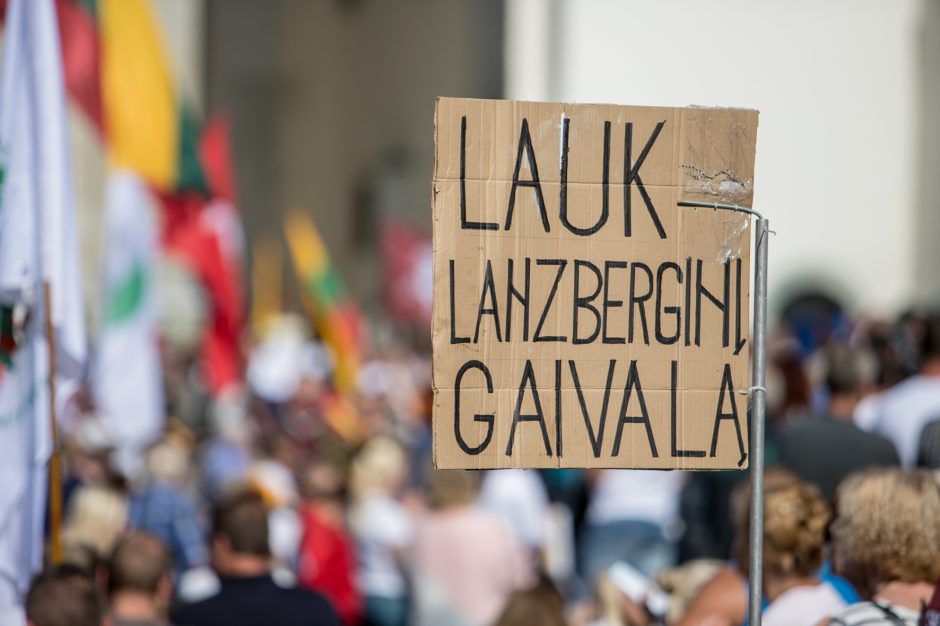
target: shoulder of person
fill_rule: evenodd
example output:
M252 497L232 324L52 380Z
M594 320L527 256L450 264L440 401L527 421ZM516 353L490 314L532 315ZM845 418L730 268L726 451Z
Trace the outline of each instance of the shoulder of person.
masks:
M849 606L825 623L834 626L857 626L868 625L873 626L880 625L905 626L909 621L880 605L869 601L864 601Z
M175 608L170 611L170 622L175 626L195 626L203 622L202 617L206 615L213 615L216 596L211 596L209 598L192 603L183 605Z
M294 602L305 605L312 610L320 610L331 614L334 613L333 606L327 598L318 592L308 589L297 587L281 587L284 594Z

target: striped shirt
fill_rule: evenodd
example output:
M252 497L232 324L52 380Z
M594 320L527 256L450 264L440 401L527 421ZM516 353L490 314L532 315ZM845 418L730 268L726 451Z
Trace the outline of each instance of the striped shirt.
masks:
M901 606L878 602L859 602L848 607L830 620L829 625L834 626L918 626L919 613Z

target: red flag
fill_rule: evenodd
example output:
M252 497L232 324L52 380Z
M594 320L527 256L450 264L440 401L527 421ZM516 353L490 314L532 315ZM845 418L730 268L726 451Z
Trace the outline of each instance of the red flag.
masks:
M89 118L101 136L103 134L103 124L98 35L94 16L87 9L74 0L56 0L61 48L63 60L63 70L67 91Z
M383 264L383 302L389 315L401 321L429 324L431 316L431 307L433 291L432 252L431 240L427 235L400 221L388 221L382 227L380 236Z
M224 115L217 113L211 116L203 129L198 148L201 165L211 194L216 197L235 203L236 199L233 164L231 160L230 131L228 119Z
M167 252L183 261L199 279L206 293L211 312L203 338L202 352L203 372L209 392L216 396L229 387L240 383L242 378L242 364L239 349L239 337L244 321L241 285L241 232L236 211L230 204L219 201L208 203L198 196L166 195L161 198L165 213L163 243Z
M242 380L242 361L239 349L239 337L245 321L243 283L244 235L235 202L235 190L228 135L228 122L222 115L214 115L202 129L197 144L198 164L212 200L208 200L199 194L175 194L162 197L165 210L164 233L164 248L189 266L202 284L210 304L211 315L203 336L202 354L203 372L209 391L215 396Z

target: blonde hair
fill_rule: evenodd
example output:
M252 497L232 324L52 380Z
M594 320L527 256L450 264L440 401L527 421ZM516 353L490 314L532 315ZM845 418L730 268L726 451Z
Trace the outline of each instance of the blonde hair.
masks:
M146 454L146 465L149 475L153 478L166 481L178 486L186 482L189 472L189 460L187 454L182 449L165 439L152 445Z
M360 498L368 492L373 491L387 492L394 491L405 478L408 466L405 451L396 441L388 437L380 436L369 440L363 447L352 462L350 476L350 488L354 498Z
M740 481L734 488L730 496L729 507L730 520L734 531L731 551L739 573L748 576L749 558L750 477ZM791 471L779 466L773 466L766 469L763 480L765 494L799 483L799 478ZM765 499L765 528L766 522L767 503Z
M98 559L102 559L109 555L117 539L127 524L127 504L123 497L114 490L101 487L82 487L72 497L63 527L62 540L67 552L71 554L78 554L83 546L92 550Z
M842 483L837 493L837 517L832 529L836 559L841 573L872 596L879 585L889 582L935 582L940 575L940 487L929 472L919 470L907 472L895 470L872 470L851 476Z
M822 563L825 531L831 512L815 487L801 482L775 487L765 493L764 542L764 569L770 573L779 575L807 577L813 575Z

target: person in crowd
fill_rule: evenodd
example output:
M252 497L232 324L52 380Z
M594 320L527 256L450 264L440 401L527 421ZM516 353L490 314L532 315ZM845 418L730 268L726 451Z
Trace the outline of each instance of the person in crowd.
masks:
M407 622L409 606L404 564L407 552L413 540L413 523L398 498L407 477L407 460L403 448L393 439L386 437L376 437L368 441L351 464L351 487L353 499L350 521L355 538L358 563L358 585L363 597L364 623L368 626L404 626Z
M564 598L549 578L541 575L534 586L513 592L506 603L505 607L493 626L566 626Z
M179 575L190 569L207 566L209 558L204 539L204 531L194 504L184 489L191 472L189 461L185 452L176 445L166 440L162 440L153 445L146 454L146 465L149 481L138 491L132 494L130 502L129 523L131 528L152 533L168 546L173 557L175 575Z
M171 556L168 549L153 535L133 530L121 537L116 544L107 567L107 589L109 626L166 626L168 609L172 594L171 567Z
M921 359L919 373L898 384L884 394L878 415L873 425L874 431L892 441L897 449L903 468L914 468L917 459L918 447L922 431L929 422L940 419L940 314L934 314L926 319L921 345Z
M846 606L847 602L836 587L820 579L818 574L823 561L825 530L830 517L829 509L816 487L797 481L789 485L777 487L765 492L764 538L763 545L763 592L768 604L763 613L763 623L769 626L811 625ZM742 519L739 528L746 524Z
M426 499L429 511L418 519L415 532L414 559L415 609L412 623L416 626L435 626L441 624L452 626L483 626L490 623L498 616L511 593L532 583L534 574L529 554L517 540L509 524L476 504L478 492L478 476L472 472L460 470L435 470L430 473Z
M280 626L339 626L339 618L329 602L323 596L312 591L278 586L271 577L271 555L269 545L268 513L260 495L253 491L241 490L224 496L214 507L212 529L212 565L220 577L221 587L217 594L205 600L179 608L171 614L172 622L178 626L266 626L274 623Z
M104 625L102 610L93 580L78 568L68 565L54 566L42 572L33 580L25 600L25 612L28 626L100 626Z
M821 414L787 424L778 433L777 440L780 463L792 470L802 479L816 486L824 497L831 500L839 483L848 475L870 467L890 467L899 465L899 459L893 444L885 438L862 430L853 423L853 415L863 386L860 355L846 345L833 343L824 349L825 385L829 395L827 410Z
M750 492L750 481L745 479L739 482L731 493L729 506L725 514L729 520L732 528L732 563L721 569L697 590L677 624L681 626L696 626L710 622L735 625L747 623L748 567L748 496ZM768 467L764 475L764 488L766 492L787 487L796 483L799 479L791 471L776 467Z
M352 540L345 526L343 502L343 478L336 465L324 460L313 460L303 469L300 482L303 500L300 509L302 528L298 565L298 582L301 586L320 592L330 600L337 611L344 625L351 626L358 623L362 612L361 599L355 583L355 553Z
M128 516L128 509L125 497L114 489L106 487L79 487L72 498L63 524L62 535L63 550L67 561L88 571L93 571L95 565L107 559L117 539L126 527Z
M829 510L816 488L791 477L784 475L773 480L776 484L766 489L763 558L763 573L765 605L762 622L768 626L809 626L846 606L846 600L837 588L818 576L823 559L825 529L829 518ZM728 570L720 573L702 587L678 623L684 626L699 626L704 623L740 624L746 622L747 594L745 571L748 560L746 531L749 512L740 490L736 495L735 526L738 530L736 542L739 559L739 571ZM643 614L628 602L620 599L630 623L650 623L640 619Z
M940 579L935 586L930 600L925 606L919 621L918 626L940 626Z
M781 337L771 345L770 356L771 366L776 381L778 397L774 399L773 417L776 424L782 425L794 419L801 419L811 406L812 386L806 371L802 353L798 341L792 337Z
M299 513L296 507L299 499L298 489L294 474L288 465L275 458L265 458L254 462L248 472L248 482L254 490L261 494L269 513L269 542L272 554L273 575L279 583L290 586L296 584L297 555L299 551L302 529L302 525Z
M538 472L519 469L487 471L482 480L479 497L480 506L501 517L511 526L517 537L518 541L531 551L534 558L538 558L544 547L546 539L547 521L550 514L548 496L545 484Z
M712 559L699 559L686 562L676 567L665 570L659 573L654 579L657 584L664 593L668 594L669 601L664 620L667 624L675 624L686 612L690 603L697 595L702 586L716 576L725 566L724 562Z
M92 411L89 391L82 387L76 395L76 402L83 408L83 413L71 426L71 431L64 436L64 466L66 471L63 477L63 506L68 509L73 495L82 487L117 487L121 482L112 465L113 443L100 417Z
M864 601L853 604L825 622L834 626L878 625L917 626L923 606L931 599L935 583L940 575L940 488L934 476L926 471L871 470L849 477L839 488L837 500L837 517L831 528L836 570L855 585Z
M684 478L682 472L625 470L603 470L596 477L590 497L580 544L581 575L587 584L592 584L598 574L618 560L626 561L650 577L675 562L675 540L677 536L679 498Z

